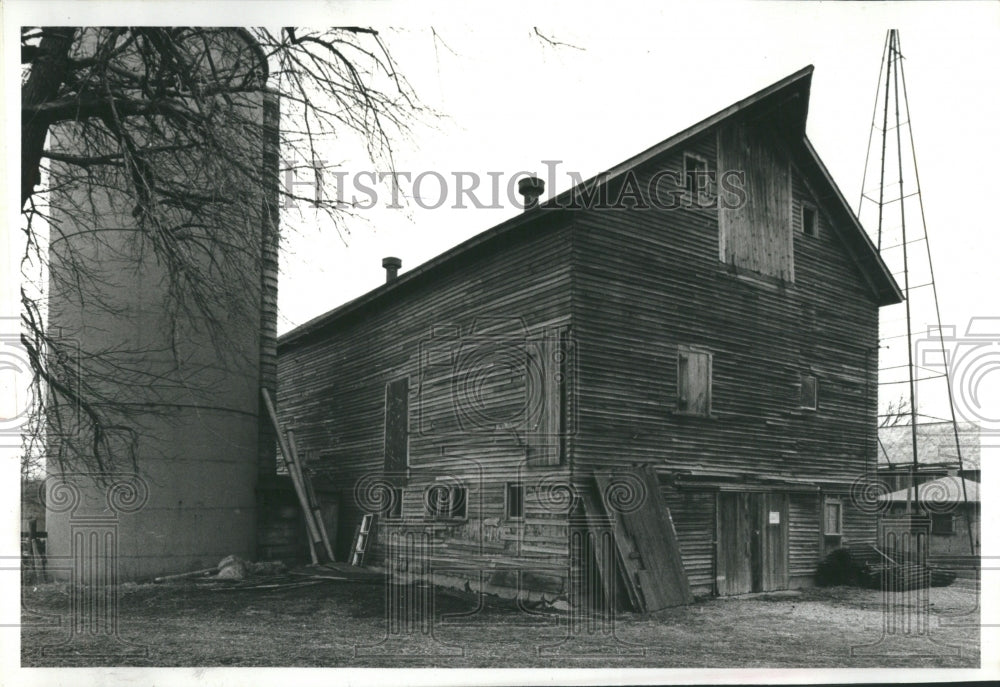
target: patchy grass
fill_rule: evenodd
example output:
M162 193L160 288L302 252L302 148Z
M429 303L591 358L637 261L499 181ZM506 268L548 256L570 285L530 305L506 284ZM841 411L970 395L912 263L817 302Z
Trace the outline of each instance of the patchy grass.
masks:
M494 604L477 610L474 599L437 590L431 613L402 613L414 620L409 631L388 633L385 585L329 581L295 589L238 590L187 583L164 585L122 585L118 605L118 638L87 634L87 627L70 639L70 595L63 585L28 586L23 593L22 663L26 666L284 666L453 667L978 667L980 662L978 593L971 585L930 589L929 636L882 635L888 607L880 591L840 587L805 591L799 596L713 599L643 617L624 613L610 626L579 618L556 612L531 612ZM911 607L902 605L898 618L910 617ZM907 595L897 594L890 602L900 604Z

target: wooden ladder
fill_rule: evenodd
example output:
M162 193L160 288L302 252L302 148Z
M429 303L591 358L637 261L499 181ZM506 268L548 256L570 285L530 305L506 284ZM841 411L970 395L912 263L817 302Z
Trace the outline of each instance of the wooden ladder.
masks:
M362 566L367 549L374 522L375 515L367 512L363 517L356 534L355 542L351 557L351 566Z

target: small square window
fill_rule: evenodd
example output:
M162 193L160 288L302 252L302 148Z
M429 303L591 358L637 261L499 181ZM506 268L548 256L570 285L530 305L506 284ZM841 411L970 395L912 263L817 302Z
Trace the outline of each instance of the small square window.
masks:
M518 483L508 482L505 486L505 518L509 520L523 520L524 514L524 488L522 484Z
M931 533L939 535L950 535L955 533L954 520L954 514L950 513L944 513L940 514L932 514L931 519Z
M817 210L814 206L804 203L801 207L801 230L803 234L814 237L819 236L818 223L818 215Z
M683 171L685 188L686 192L693 198L697 196L700 192L704 192L708 190L708 165L706 160L693 154L684 154L684 167Z
M711 353L683 348L678 353L677 410L682 413L697 415L708 416L711 412L712 358Z
M842 535L842 503L836 499L826 499L824 502L823 528L825 536L832 537L838 537Z
M813 410L817 410L817 380L815 376L807 375L801 377L800 384L800 408L804 409Z
M467 489L463 487L450 487L442 485L434 485L426 491L425 496L426 514L432 519L464 519L467 515Z

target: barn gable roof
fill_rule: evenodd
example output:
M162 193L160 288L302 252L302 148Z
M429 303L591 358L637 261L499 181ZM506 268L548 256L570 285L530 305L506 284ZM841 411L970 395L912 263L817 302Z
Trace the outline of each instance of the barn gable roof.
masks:
M553 214L566 212L584 188L589 195L602 185L611 184L630 171L672 152L692 139L737 116L766 117L777 124L791 139L793 161L823 205L834 217L836 227L847 227L839 234L879 306L901 302L903 298L901 291L872 242L806 136L805 127L813 66L810 65L739 101L604 172L573 187L527 211L521 213L463 242L389 282L282 335L277 342L280 349L324 329L344 317L380 302L390 294L400 295L445 265L458 261L501 236L527 235L514 230L545 220L552 220Z

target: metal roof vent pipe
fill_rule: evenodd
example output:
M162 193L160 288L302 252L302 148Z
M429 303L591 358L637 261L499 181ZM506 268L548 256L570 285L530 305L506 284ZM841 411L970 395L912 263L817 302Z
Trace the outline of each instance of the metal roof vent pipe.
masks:
M382 265L386 272L386 283L394 281L397 277L398 271L401 267L401 259L394 257L385 257L382 261Z
M545 183L543 179L531 176L520 179L518 183L518 190L524 199L524 211L538 206L538 201L544 190Z

